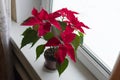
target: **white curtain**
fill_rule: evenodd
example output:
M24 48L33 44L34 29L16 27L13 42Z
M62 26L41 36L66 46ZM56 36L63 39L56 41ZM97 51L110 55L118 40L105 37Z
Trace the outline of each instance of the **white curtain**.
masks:
M10 57L11 55L10 54L9 39L9 34L10 20L11 20L10 15L11 11L10 13L11 9L10 11L11 5L10 7L11 1L12 0L0 0L0 80L12 80L12 73L11 75L12 71L11 63L10 60L11 62Z

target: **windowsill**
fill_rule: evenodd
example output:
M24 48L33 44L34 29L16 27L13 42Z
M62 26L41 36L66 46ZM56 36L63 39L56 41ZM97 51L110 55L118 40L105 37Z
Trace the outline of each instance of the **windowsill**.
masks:
M14 22L12 23L11 36L11 40L13 45L13 49L15 53L15 54L26 70L29 75L30 75L33 80L41 80L39 79L46 80L50 80L48 79L55 80L59 80L57 79L66 80L80 80L78 79L83 80L98 80L88 71L89 70L85 68L80 62L75 63L74 64L71 60L68 67L66 71L65 69L65 72L59 77L58 73L57 71L49 72L45 70L43 66L44 64L44 58L42 54L38 60L36 60L35 49L35 48L37 45L33 46L35 47L29 48L31 47L28 45L23 48L20 51L20 43L22 39L22 35L21 37L22 31L24 31L26 27L22 27L17 24ZM42 43L45 42L41 40L37 43Z

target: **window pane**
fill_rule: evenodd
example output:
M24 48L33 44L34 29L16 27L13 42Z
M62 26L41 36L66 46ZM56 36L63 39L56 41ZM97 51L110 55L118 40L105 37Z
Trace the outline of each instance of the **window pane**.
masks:
M53 11L57 10L61 8L66 7L69 9L71 9L80 13L79 18L82 21L92 29L86 30L85 29L86 34L84 39L84 43L97 55L100 59L101 60L112 70L113 67L119 53L120 49L120 36L119 38L120 30L120 9L119 0L75 0L66 0L62 1L54 0L53 3Z

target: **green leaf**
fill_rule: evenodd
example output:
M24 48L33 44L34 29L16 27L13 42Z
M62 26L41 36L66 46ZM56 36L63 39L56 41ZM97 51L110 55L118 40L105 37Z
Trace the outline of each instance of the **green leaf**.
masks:
M45 40L47 40L51 39L54 35L52 32L48 32L45 36L43 36Z
M76 35L75 39L72 41L72 45L74 46L75 52L80 44L80 36Z
M31 48L39 39L38 35L37 37L37 32L31 28L27 28L23 33L22 35L24 36L21 43L21 48L25 46L30 43L32 43L32 44Z
M66 30L65 29L67 25L65 22L59 21L60 24L62 28L62 30Z
M83 44L84 34L80 32L77 33L79 33L80 41L81 46Z
M67 67L69 62L68 59L65 59L63 63L61 64L57 64L57 68L59 75L59 76L64 72Z
M43 52L45 48L45 46L43 45L39 45L36 49L36 61L38 59Z
M36 31L38 31L39 25L37 24L33 26L33 29Z
M75 52L77 50L78 46L83 44L83 34L79 32L78 35L77 34L75 38L72 42L73 47L74 45Z

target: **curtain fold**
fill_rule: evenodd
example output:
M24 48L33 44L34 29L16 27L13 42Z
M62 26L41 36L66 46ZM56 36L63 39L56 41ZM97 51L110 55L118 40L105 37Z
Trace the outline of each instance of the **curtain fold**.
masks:
M13 80L12 76L11 72L12 74L12 70L10 57L11 56L10 53L9 37L9 33L10 21L11 17L10 19L10 1L12 0L0 0L0 80Z

